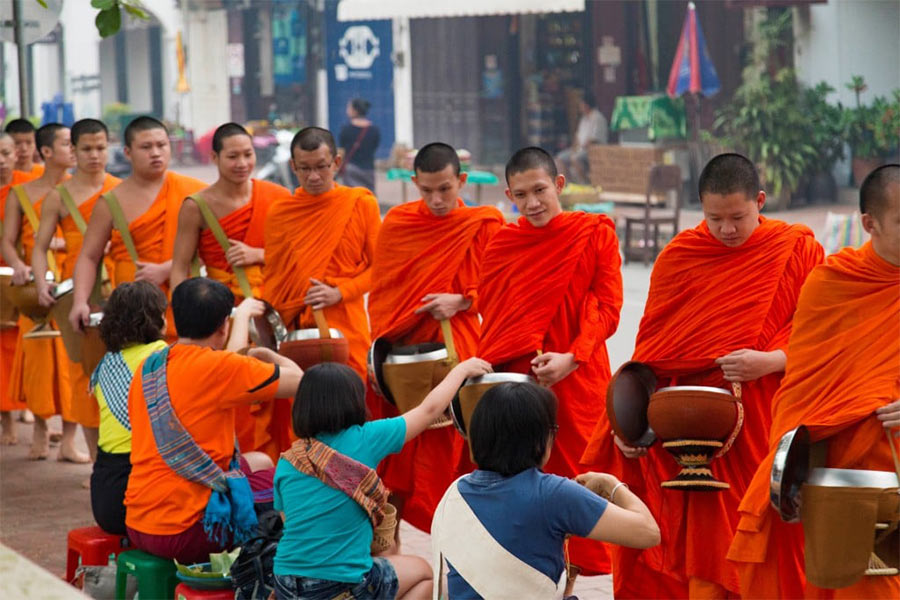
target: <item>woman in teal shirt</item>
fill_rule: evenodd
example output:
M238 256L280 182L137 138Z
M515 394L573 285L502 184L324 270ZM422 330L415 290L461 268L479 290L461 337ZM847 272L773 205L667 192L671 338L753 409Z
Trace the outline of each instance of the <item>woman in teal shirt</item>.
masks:
M400 555L373 558L370 550L373 534L369 513L347 493L299 470L285 458L286 452L278 462L274 479L274 504L284 517L284 531L274 560L275 592L278 599L330 599L345 593L356 599L417 598L431 597L432 575L430 565L420 557ZM490 372L490 364L475 357L460 364L414 409L398 417L366 422L365 391L362 381L348 366L331 363L320 364L305 372L292 412L294 433L302 440L317 440L331 449L372 469L387 455L399 452L405 443L417 436L442 414L465 379Z

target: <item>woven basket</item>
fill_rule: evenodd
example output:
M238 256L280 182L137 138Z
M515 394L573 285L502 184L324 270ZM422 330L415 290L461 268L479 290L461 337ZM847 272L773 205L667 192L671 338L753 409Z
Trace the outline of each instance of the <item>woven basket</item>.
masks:
M371 546L371 551L372 555L376 555L384 553L394 546L397 523L397 511L393 504L387 503L383 506L384 517L381 523L373 529L373 538Z

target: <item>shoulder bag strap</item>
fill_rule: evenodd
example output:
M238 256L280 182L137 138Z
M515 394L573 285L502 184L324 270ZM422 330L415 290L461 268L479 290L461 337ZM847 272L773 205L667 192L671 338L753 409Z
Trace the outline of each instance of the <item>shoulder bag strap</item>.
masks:
M139 257L125 217L120 204L117 198L113 192L108 192L102 196L109 207L115 228L120 232L125 246L130 258L136 266L139 261Z
M36 239L40 223L40 220L37 215L33 205L21 185L12 186L12 189L15 194L25 216L28 220L33 230ZM58 274L57 266L54 253L48 249L47 254L48 269L55 274ZM30 258L25 256L26 262L30 262Z
M369 126L362 128L353 144L345 157L343 158L341 166L336 174L336 177L342 175L348 162L355 154L359 148L369 127Z
M203 198L198 193L187 197L196 203L199 208L204 219L212 234L222 248L223 252L227 252L231 245L226 234L221 225ZM243 267L231 265L241 291L245 298L250 298L254 296L245 271Z
M86 232L87 226L83 216L78 208L71 195L64 185L60 184L56 189L67 211L72 218L78 230L83 236Z

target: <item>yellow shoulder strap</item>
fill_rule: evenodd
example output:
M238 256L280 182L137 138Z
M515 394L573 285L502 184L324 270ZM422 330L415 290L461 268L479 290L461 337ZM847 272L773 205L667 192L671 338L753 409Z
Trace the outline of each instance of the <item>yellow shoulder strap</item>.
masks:
M24 214L32 228L35 236L36 236L39 228L40 222L35 210L22 185L15 185L12 189L18 200ZM58 272L55 256L52 251L48 249L47 254L47 261L49 270L58 275ZM27 256L25 262L30 262Z
M205 221L211 232L222 248L224 252L227 252L230 246L227 236L218 220L212 212L205 200L198 194L187 196L197 204ZM245 298L249 298L253 297L252 289L243 267L236 266L232 266L232 269L238 282L240 289Z
M109 192L103 195L103 197L109 207L115 228L119 230L128 253L132 261L136 266L139 261L139 257L125 217L120 204L113 192Z

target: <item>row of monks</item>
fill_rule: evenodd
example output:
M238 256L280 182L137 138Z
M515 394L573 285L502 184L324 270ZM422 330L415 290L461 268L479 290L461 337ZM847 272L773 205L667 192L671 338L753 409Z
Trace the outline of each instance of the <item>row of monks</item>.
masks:
M212 186L168 170L171 149L163 124L141 116L124 131L125 151L134 172L122 182L104 172L107 131L99 121L83 120L72 126L44 125L35 136L44 168L32 168L24 130L0 135L0 198L4 207L2 251L17 284L56 265L58 281L74 277L73 325L84 325L91 310L89 298L102 263L113 283L147 279L167 291L191 275L191 261L198 256L210 276L229 285L240 302L244 294L235 267L243 269L254 296L274 306L290 329L315 327L313 310L322 309L329 324L349 339L351 367L366 381L366 354L373 339L384 338L396 345L441 341L440 320L449 319L459 357L481 356L499 371L529 373L559 397L558 432L546 471L568 477L588 469L614 473L647 503L661 527L663 544L641 552L573 538L570 561L587 575L613 572L617 598L864 596L900 597L897 577L867 578L851 589L830 593L805 584L801 528L783 523L768 506L768 477L774 445L783 433L801 423L810 427L814 439L837 438L829 447L829 466L892 471L886 425L899 425L900 363L900 166L883 167L863 187L863 224L873 239L860 249L846 249L828 259L809 228L760 216L765 200L754 165L737 154L720 155L707 164L699 184L705 221L673 238L657 259L632 359L651 365L662 385L743 385L744 428L730 452L715 462L712 470L731 487L720 493L665 492L658 486L679 468L661 448L635 449L613 435L603 405L611 371L605 342L616 330L624 297L616 224L605 216L562 211L558 197L566 182L547 153L536 147L518 151L506 166L507 194L522 216L511 224L493 207L466 207L459 196L466 179L453 148L437 142L421 149L415 159L415 180L422 199L392 208L383 219L371 191L335 184L341 160L328 130L306 127L293 140L291 165L301 184L294 192L251 178L256 163L251 137L238 124L225 124L215 132L212 156L220 175ZM80 460L68 437L79 422L96 441L97 414L84 375L68 361L59 339L21 339L34 325L21 315L17 327L2 330L3 365L0 398L6 444L10 442L9 411L28 407L37 418L32 458L47 457L46 419L59 413L65 424L61 457ZM450 483L472 466L464 440L450 427L428 431L382 465L381 473L407 522L428 532L435 506ZM241 450L262 450L274 458L290 444L290 399L251 408L237 422ZM367 403L374 419L397 414L369 385ZM207 210L217 219L229 243L220 243L207 224ZM36 277L44 302L52 302L49 285Z

